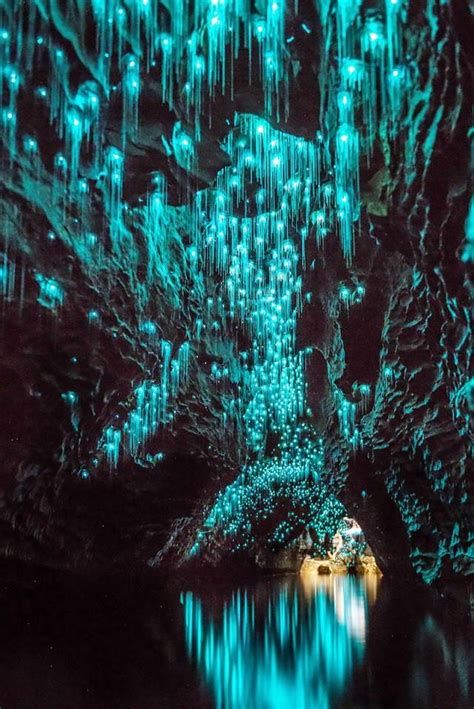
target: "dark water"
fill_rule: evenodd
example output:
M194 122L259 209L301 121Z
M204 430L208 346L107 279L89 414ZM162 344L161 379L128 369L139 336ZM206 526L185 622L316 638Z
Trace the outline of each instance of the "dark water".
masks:
M158 589L158 583L110 583L92 586L51 574L43 578L15 576L13 583L10 575L4 575L0 595L0 709L80 709L88 707L142 709L219 707L231 709L329 709L333 707L409 707L436 709L474 707L472 626L463 606L374 577L363 579L341 576L321 577L314 575L273 579L231 587L212 584L191 590L169 585Z

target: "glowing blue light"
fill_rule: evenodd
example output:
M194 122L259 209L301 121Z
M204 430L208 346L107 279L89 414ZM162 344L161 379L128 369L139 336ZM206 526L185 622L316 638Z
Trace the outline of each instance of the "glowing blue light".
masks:
M146 334L151 335L155 335L157 331L157 329L156 324L151 321L146 321L142 323L140 327L140 331Z
M52 278L48 278L40 274L36 274L35 279L39 286L39 295L37 299L38 303L44 307L53 310L62 305L64 298L64 294L58 283Z

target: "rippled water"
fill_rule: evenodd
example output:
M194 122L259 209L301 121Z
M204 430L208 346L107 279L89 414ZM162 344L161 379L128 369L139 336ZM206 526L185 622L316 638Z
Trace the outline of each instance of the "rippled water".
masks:
M466 608L412 589L372 577L304 575L300 577L277 578L231 587L210 583L191 590L168 586L158 590L158 583L124 584L123 580L94 587L51 575L43 579L3 580L0 609L0 709L80 709L84 707L142 709L218 707L224 709L328 709L334 707L412 707L429 709L474 706L472 625L465 613Z

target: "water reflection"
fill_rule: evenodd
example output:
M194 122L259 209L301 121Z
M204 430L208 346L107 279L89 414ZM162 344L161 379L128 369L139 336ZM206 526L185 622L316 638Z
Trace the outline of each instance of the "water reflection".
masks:
M186 645L189 656L194 660L212 693L218 709L265 707L284 707L330 709L346 691L355 668L363 662L370 606L376 599L378 578L362 579L338 576L323 577L312 574L302 577L301 581L272 582L259 586L255 591L237 590L220 607L215 602L209 606L196 594L189 592L182 595L185 623Z
M165 586L159 577L138 583L119 578L94 585L50 571L47 575L15 579L0 575L0 708L5 709L238 709L365 709L369 708L472 709L474 696L472 631L464 607L423 590L372 578L304 576L300 579L273 579L239 588L207 583L183 591L178 581Z

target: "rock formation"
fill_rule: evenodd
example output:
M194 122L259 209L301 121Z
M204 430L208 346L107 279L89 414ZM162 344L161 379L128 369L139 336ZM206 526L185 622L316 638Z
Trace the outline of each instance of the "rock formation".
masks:
M472 83L470 16L463 2L388 0L384 2L249 0L139 0L110 1L13 0L1 8L2 106L0 199L3 246L0 274L2 299L1 555L6 558L90 572L111 568L217 563L235 551L244 556L287 545L305 529L333 532L345 509L360 523L384 573L417 573L427 584L472 575L474 555L472 478L469 474L469 417L474 389L469 367L471 332L468 268L473 259L473 211L469 212L469 141Z

